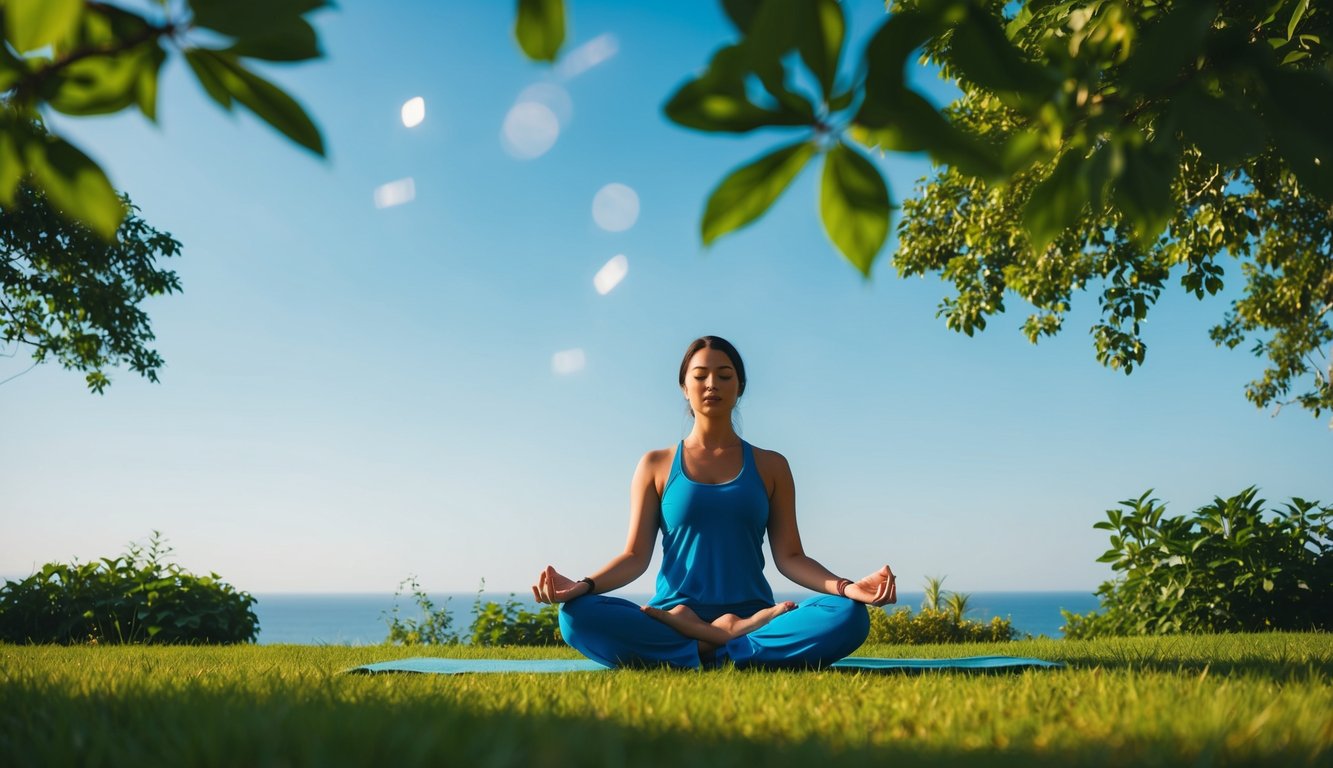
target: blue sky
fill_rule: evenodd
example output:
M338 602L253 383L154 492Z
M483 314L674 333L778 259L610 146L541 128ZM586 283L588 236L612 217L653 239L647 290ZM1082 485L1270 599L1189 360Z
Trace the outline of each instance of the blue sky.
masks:
M732 167L789 139L778 132L723 139L676 128L660 116L665 97L731 35L714 3L572 1L569 51L592 41L611 57L573 77L524 60L511 40L512 3L346 2L315 17L328 57L317 63L267 70L306 105L324 130L330 158L319 161L247 116L219 112L174 59L164 75L158 128L136 116L56 121L129 192L149 222L184 242L184 257L173 261L186 290L147 304L166 364L159 386L120 370L105 397L87 394L81 375L46 364L0 386L0 576L21 578L46 561L108 556L160 529L188 569L216 572L245 591L390 591L411 572L430 590L525 589L548 562L575 578L596 569L624 545L630 474L643 451L672 444L690 429L674 375L686 343L705 332L726 336L741 349L751 378L740 412L743 436L787 455L795 471L800 525L808 553L853 579L888 561L907 589L936 574L957 590L1091 589L1111 572L1095 561L1107 542L1092 526L1109 506L1149 489L1180 513L1255 483L1274 502L1296 495L1333 502L1333 437L1326 422L1291 408L1275 418L1244 401L1242 387L1261 367L1248 353L1215 348L1206 336L1227 302L1166 295L1149 318L1147 364L1128 378L1097 365L1087 330L1096 318L1096 296L1080 294L1062 335L1032 347L1021 334L1021 300L975 339L951 333L933 314L948 287L934 278L899 280L883 260L869 283L838 257L817 223L815 168L808 169L761 223L703 250L696 229L707 191ZM502 125L526 88L542 83L562 89L569 101L546 100L561 122L557 141L538 158L516 159L501 142ZM610 182L635 190L640 212L629 229L607 232L592 219L593 196ZM899 202L929 167L920 158L882 160ZM602 296L592 276L618 254L629 264L626 278ZM375 189L412 178L412 201L377 209ZM881 19L882 3L849 3L859 40ZM426 120L408 129L399 110L412 97L425 99ZM557 374L553 355L582 349L583 368ZM29 367L23 354L0 361L0 380ZM649 592L656 564L630 591Z

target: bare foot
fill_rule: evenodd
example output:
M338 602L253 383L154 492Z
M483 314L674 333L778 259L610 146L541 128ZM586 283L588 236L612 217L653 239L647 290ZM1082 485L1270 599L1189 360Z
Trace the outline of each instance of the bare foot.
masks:
M691 609L682 605L665 611L651 606L643 606L642 611L651 617L668 625L685 636L714 645L722 645L729 641L732 637L726 629L704 622Z
M795 609L797 605L791 601L784 601L770 608L759 611L747 618L742 619L734 614L725 614L714 621L712 625L720 627L728 631L732 638L747 634L764 626L778 616Z
M747 618L743 619L734 614L723 614L711 624L705 622L686 606L676 606L667 611L645 605L642 610L654 619L661 621L686 636L716 646L724 645L730 640L753 631L769 623L773 618L796 608L796 603L785 601L770 608L762 610Z

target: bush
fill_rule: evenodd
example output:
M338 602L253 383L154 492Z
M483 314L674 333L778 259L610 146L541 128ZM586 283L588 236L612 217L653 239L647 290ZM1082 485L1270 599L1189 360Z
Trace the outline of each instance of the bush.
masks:
M1095 636L1333 629L1333 556L1330 552L1330 525L1333 521L1333 508L1294 497L1283 509L1263 513L1264 502L1253 486L1226 500L1220 498L1184 517L1165 517L1165 507L1146 493L1107 512L1108 520L1093 527L1110 531L1111 548L1100 559L1122 575L1099 586L1101 611L1080 615L1065 611L1064 636L1075 639Z
M81 565L50 563L23 581L7 581L0 591L0 641L15 643L152 643L157 644L254 642L259 622L252 609L256 599L247 593L237 591L215 573L201 578L164 559L172 551L155 530L146 548L131 542L123 555Z
M563 644L563 640L559 629L557 605L545 605L534 612L523 608L513 593L504 604L480 599L485 584L483 580L474 603L469 643L482 646L515 645L542 646ZM431 644L459 644L464 638L452 628L453 618L447 606L437 609L414 577L403 580L395 597L395 604L387 619L389 623L387 642L404 645ZM402 619L397 603L403 587L409 587L422 616L420 620Z
M448 598L443 608L435 609L435 604L421 588L414 574L402 581L394 595L395 601L389 617L389 633L386 639L387 643L406 645L433 644L457 644L461 640L451 628L452 617L448 610ZM401 618L397 600L405 587L409 588L415 602L422 616L419 620Z
M905 607L891 612L871 607L870 611L871 627L867 642L882 644L934 644L980 642L1005 642L1015 639L1017 634L1010 620L994 616L988 624L966 619L959 620L950 612L924 609L914 614L911 608Z
M988 624L965 619L969 595L955 592L945 593L940 590L944 578L927 578L921 611L915 615L908 606L892 612L882 609L870 608L871 628L866 642L888 644L933 644L979 642L1006 642L1015 639L1018 634L1010 620L994 616Z
M474 606L471 630L471 644L484 646L513 645L529 645L538 646L561 645L563 641L558 622L559 606L554 604L543 605L536 612L525 610L512 594L503 605L488 601L483 604L479 599Z

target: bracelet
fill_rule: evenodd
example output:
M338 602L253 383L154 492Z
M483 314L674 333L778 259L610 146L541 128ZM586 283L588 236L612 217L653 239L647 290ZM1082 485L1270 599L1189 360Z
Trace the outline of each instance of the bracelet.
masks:
M840 578L837 585L836 589L838 596L846 597L845 593L846 587L852 584L851 580L844 578Z
M589 577L585 577L581 579L580 578L579 582L588 584L590 588L586 594L591 594L595 593L596 589L595 583L593 579Z

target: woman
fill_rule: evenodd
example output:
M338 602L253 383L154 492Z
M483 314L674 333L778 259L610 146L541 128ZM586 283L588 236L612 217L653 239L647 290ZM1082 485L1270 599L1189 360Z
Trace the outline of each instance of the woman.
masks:
M647 452L639 463L632 481L630 528L625 550L592 575L574 582L548 565L531 590L540 603L563 603L559 621L565 640L586 656L608 666L670 665L680 667L716 666L729 659L737 666L824 666L849 654L863 643L870 625L865 605L879 606L896 602L896 579L887 565L858 581L840 578L804 553L796 521L794 481L783 455L749 445L733 430L732 413L747 384L743 362L733 345L718 336L706 336L692 342L681 363L679 382L695 421L690 434L675 447ZM646 571L658 530L663 534L663 557L654 598L642 609L627 600L601 595L629 583ZM776 603L763 573L762 543L766 532L777 569L790 580L821 594L798 604Z

